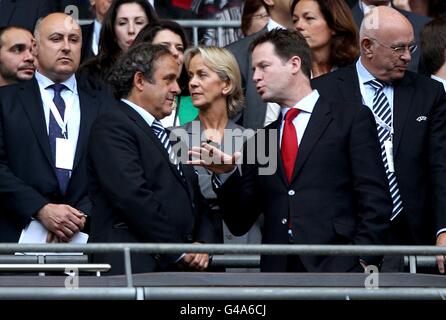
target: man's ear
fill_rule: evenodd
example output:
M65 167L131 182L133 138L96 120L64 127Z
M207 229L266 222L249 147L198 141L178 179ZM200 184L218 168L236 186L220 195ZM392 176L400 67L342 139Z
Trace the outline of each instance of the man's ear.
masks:
M138 71L134 74L133 81L133 87L139 91L143 91L144 89L144 85L147 81L144 76L142 72Z
M301 68L301 58L298 56L294 56L290 58L289 62L291 63L292 67L293 74L297 73Z
M371 58L373 54L374 51L373 46L373 42L371 39L367 38L363 38L360 43L361 51L363 52L366 57Z
M264 3L269 7L275 6L274 5L274 0L263 0Z

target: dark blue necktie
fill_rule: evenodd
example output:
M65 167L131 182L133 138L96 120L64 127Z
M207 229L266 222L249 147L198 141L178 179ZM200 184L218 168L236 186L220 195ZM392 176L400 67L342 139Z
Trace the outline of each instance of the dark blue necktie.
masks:
M50 112L49 127L49 141L51 149L52 155L53 164L57 178L59 184L60 192L64 195L66 191L70 177L71 170L65 169L55 168L56 154L56 138L68 138L68 133L66 130L65 137L62 133L62 129L57 122L52 112ZM62 84L53 84L48 87L54 89L54 94L53 101L59 112L62 119L64 119L65 109L66 108L65 103L61 95L61 91L68 88Z

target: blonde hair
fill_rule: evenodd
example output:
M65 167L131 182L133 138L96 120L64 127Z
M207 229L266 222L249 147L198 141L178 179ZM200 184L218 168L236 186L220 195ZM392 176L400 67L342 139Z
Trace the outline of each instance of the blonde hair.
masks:
M188 49L185 54L185 65L186 69L189 69L190 62L193 57L200 54L204 63L207 67L217 74L220 80L230 82L231 88L227 96L227 107L228 115L231 119L240 112L243 106L244 98L241 83L241 77L238 64L231 52L226 49L213 46L207 47L200 47L202 46Z

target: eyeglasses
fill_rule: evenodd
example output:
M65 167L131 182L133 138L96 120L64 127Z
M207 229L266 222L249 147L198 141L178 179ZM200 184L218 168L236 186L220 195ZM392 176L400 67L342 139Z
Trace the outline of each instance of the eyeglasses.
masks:
M406 51L407 50L412 54L416 51L418 47L417 45L413 43L406 45L394 45L392 46L386 45L373 38L368 38L371 40L386 48L392 49L394 53L398 55L403 55Z

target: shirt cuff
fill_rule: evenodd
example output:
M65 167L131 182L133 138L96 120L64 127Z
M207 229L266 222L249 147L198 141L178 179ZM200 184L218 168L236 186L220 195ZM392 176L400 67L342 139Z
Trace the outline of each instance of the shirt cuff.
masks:
M446 232L446 228L441 228L443 229L438 230L436 236L437 238L441 233Z

